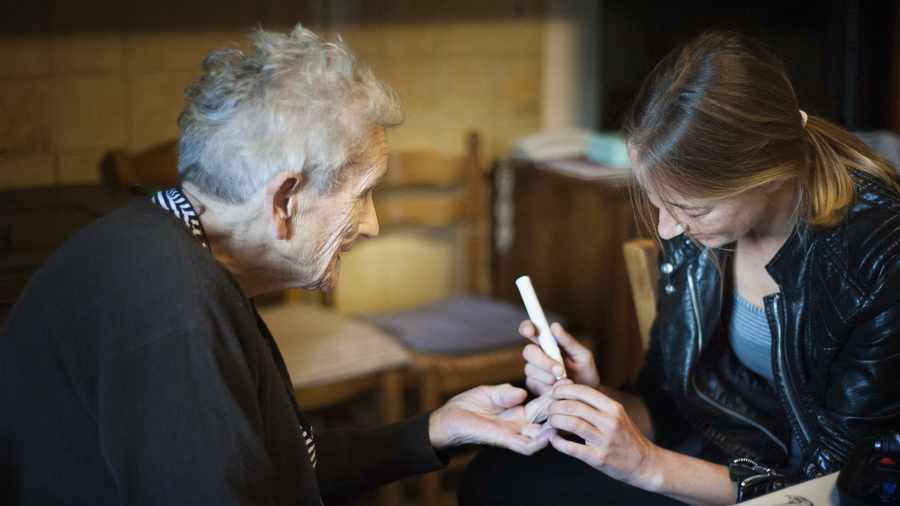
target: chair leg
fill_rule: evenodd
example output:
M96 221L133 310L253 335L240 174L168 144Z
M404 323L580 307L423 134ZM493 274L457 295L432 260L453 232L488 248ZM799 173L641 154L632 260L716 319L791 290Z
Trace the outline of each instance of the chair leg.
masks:
M438 373L432 368L427 368L420 371L420 387L419 403L421 411L437 409L441 403ZM437 506L441 487L441 471L435 471L421 476L421 506Z
M383 424L389 424L402 420L404 413L403 405L404 389L404 380L402 370L392 370L383 374L381 381L381 415ZM404 503L402 482L395 482L382 487L380 491L381 506L399 506Z

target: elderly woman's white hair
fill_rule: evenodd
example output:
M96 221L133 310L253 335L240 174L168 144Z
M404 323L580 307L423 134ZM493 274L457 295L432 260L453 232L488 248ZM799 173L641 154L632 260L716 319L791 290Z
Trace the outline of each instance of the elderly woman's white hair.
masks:
M229 203L242 203L276 174L285 170L304 174L320 192L329 193L340 181L343 167L367 128L374 125L386 127L397 126L402 122L402 115L396 95L387 85L376 80L371 70L342 42L326 42L299 24L290 35L259 30L252 37L253 47L251 56L234 49L211 52L203 64L205 74L184 91L188 102L178 121L180 130L178 175L183 182L189 182L208 194Z

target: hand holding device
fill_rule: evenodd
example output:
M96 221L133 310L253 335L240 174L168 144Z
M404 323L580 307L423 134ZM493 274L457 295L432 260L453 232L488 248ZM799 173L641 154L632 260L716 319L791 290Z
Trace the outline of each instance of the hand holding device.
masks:
M522 276L517 279L516 283L521 295L530 319L537 329L539 333L538 338L539 343L543 351L550 357L563 365L563 374L555 379L560 380L566 378L566 374L564 364L557 341L550 330L549 324L538 300L529 276Z
M522 297L530 319L539 332L538 341L544 353L561 364L563 369L562 375L556 377L557 381L566 378L565 366L555 337L550 330L546 317L539 303L529 276L522 276L515 281ZM545 393L537 399L526 406L526 419L528 423L541 422L547 418L547 409L552 401Z

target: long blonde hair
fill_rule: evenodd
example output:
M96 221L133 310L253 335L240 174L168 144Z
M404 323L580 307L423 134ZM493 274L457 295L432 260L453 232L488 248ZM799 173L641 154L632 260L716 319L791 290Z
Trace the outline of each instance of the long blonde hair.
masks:
M712 31L699 36L671 53L654 68L642 87L625 119L623 131L634 154L640 162L637 176L643 187L654 193L673 193L688 197L727 198L778 180L791 180L797 192L797 216L812 229L830 228L841 222L856 199L856 189L849 168L875 175L888 186L900 191L900 177L891 165L848 131L811 114L804 123L793 88L781 63L771 52L750 38L729 31ZM652 222L654 211L641 191L639 197L645 218Z

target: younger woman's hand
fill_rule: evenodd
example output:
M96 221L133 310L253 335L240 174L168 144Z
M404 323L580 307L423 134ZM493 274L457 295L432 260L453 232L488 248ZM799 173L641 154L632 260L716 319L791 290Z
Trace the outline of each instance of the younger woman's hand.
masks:
M548 408L548 425L558 430L570 432L583 438L584 444L555 437L550 442L558 450L584 462L614 478L648 490L654 483L655 470L653 464L659 449L641 431L629 416L622 404L594 389L581 385L570 385L560 382L547 395L554 400Z
M552 323L551 331L557 340L564 363L562 365L545 354L538 344L530 344L523 350L523 355L527 362L525 367L526 379L526 385L530 391L536 395L545 394L556 382L558 377L562 375L564 366L567 377L577 384L582 384L595 388L599 386L599 377L592 352L567 333L559 323ZM518 329L521 335L537 343L537 330L530 320L524 320Z
M638 397L602 386L602 391L561 381L547 393L547 397L553 400L549 406L546 425L556 430L570 433L580 437L584 441L572 440L553 434L549 443L558 451L578 459L613 478L645 490L665 495L685 503L703 506L734 504L737 497L735 483L731 481L727 467L664 449L654 444L648 436L650 423L646 408Z

